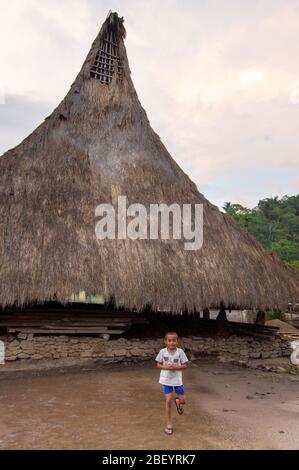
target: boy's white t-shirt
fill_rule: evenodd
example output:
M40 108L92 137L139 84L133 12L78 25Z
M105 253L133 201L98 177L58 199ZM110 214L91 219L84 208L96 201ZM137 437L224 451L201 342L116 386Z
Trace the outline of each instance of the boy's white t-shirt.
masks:
M185 353L182 349L178 348L176 350L174 353L170 353L167 348L163 348L158 354L156 358L156 361L163 364L164 366L170 364L182 365L188 362L188 359ZM176 386L183 386L182 379L182 370L161 370L160 375L159 383L163 385Z

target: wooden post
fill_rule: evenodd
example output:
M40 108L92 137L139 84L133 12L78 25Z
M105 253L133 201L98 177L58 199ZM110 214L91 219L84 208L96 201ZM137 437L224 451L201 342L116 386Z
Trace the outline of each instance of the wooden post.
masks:
M220 311L217 317L216 322L217 323L216 326L217 333L223 333L227 330L228 324L228 322L225 309L225 306L222 301L220 307Z
M261 325L265 325L266 317L266 315L264 311L258 311L256 319L255 324Z
M210 319L210 312L208 308L205 308L203 311L203 318L206 319Z

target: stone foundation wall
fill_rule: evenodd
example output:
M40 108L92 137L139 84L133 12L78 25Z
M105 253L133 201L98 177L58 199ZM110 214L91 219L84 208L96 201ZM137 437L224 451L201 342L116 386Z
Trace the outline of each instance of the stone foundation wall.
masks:
M45 359L58 360L63 358L86 359L101 359L104 363L125 362L134 362L142 360L154 360L155 356L163 346L163 338L157 340L145 339L128 339L122 338L108 341L98 337L38 336L20 334L16 336L0 336L0 340L5 343L5 361L30 360L36 361ZM227 338L215 337L197 337L193 336L180 339L180 347L184 348L191 360L203 354L208 355L213 355L224 361L235 360L247 361L250 359L277 358L291 355L290 342L278 338L271 340L257 340L250 337L241 337L233 335Z

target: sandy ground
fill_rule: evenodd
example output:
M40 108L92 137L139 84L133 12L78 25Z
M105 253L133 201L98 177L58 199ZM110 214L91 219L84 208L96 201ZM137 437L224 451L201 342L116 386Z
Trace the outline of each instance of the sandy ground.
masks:
M299 381L291 381L289 377L268 374L204 359L189 367L184 378L188 401L184 416L179 416L174 408L174 433L171 437L164 434L164 398L157 382L159 372L151 365L103 367L96 366L75 371L53 371L43 376L21 371L13 376L0 373L0 449L155 449L299 449Z

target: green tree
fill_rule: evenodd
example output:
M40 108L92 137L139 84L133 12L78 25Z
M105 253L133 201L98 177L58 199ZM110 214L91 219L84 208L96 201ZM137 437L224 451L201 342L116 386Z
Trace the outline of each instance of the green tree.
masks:
M248 232L255 236L261 243L274 252L287 263L297 263L299 259L299 195L294 196L285 196L280 199L277 197L266 198L259 201L258 205L253 209L249 209L239 204L234 204L230 202L226 202L223 207L226 212L236 220L240 225L248 230Z
M282 239L277 242L272 243L271 248L271 250L275 253L286 262L291 262L296 260L299 259L299 244L294 241L290 240L286 240Z

